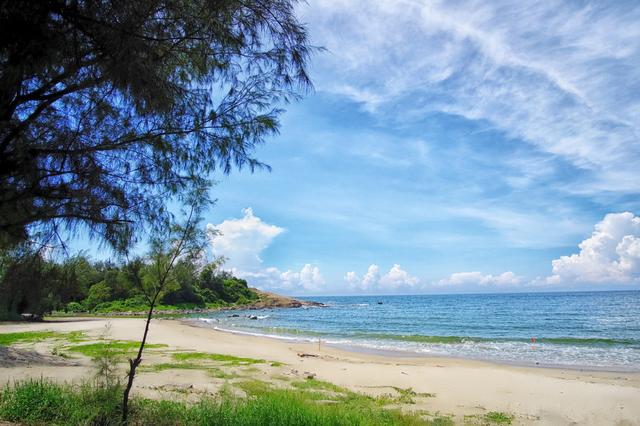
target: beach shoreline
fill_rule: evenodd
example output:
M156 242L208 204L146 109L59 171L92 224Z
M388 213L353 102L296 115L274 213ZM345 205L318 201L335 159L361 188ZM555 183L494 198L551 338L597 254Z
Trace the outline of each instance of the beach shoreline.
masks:
M153 319L148 343L168 345L166 349L149 355L145 362L150 363L173 351L199 351L263 359L284 365L279 369L293 376L309 375L361 393L375 394L395 388L411 389L434 396L408 409L422 409L450 415L457 419L490 411L513 413L516 424L640 424L640 406L636 403L640 392L640 372L591 371L537 366L515 366L476 360L425 356L402 357L356 352L330 346L311 343L283 341L276 339L225 332L195 324L190 320ZM82 331L92 339L99 339L108 323L110 338L117 340L134 340L142 336L143 324L142 319L124 318L66 318L37 323L0 323L0 333L39 331L71 332ZM60 366L34 365L0 367L0 382L4 384L19 380L42 377L58 381L77 381L91 374L92 366L87 360L79 359L78 365ZM164 385L186 383L197 388L215 390L220 383L196 371L168 371L142 373L134 391L147 396ZM32 349L50 354L52 345L43 342L34 344ZM274 371L264 369L254 373L267 381Z
M478 358L480 357L450 355L430 354L426 352L417 352L399 349L383 349L355 344L331 343L321 339L321 346L334 348L341 351L395 358L438 359L449 359L475 361L498 366L506 366L530 368L538 368L587 372L630 373L640 374L640 366L636 368L594 366L578 364L563 364L544 363ZM200 322L200 318L173 318L191 326L201 327L225 333L271 339L278 341L317 344L318 339L307 336L303 337L253 333L248 331L223 328Z

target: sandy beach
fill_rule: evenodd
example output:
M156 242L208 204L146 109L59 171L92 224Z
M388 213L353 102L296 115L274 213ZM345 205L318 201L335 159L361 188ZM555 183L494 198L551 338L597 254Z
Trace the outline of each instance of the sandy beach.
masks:
M178 320L153 320L148 342L169 345L165 348L150 351L142 365L151 365L165 360L170 353L177 351L196 351L263 359L273 362L244 369L262 381L277 381L278 376L305 377L313 373L316 378L362 393L377 395L399 388L411 388L416 392L430 395L403 409L420 410L451 415L458 422L463 423L466 416L475 416L491 411L510 413L514 416L514 424L555 425L573 424L590 425L618 424L623 425L640 424L640 372L612 372L520 367L459 359L431 358L413 358L352 352L317 344L299 343L217 331ZM55 319L41 323L4 323L0 325L0 333L49 330L59 332L84 331L89 339L100 339L108 322L110 339L131 340L140 338L143 330L143 320L126 318L105 319ZM163 392L182 387L194 395L214 393L224 384L224 379L216 379L199 370L167 370L162 371L144 370L137 381L135 392L150 397L161 397ZM91 376L93 367L89 359L78 357L66 361L65 365L52 365L46 361L26 365L0 366L0 384L22 379L43 377L61 381L78 381ZM44 341L24 346L50 356L55 343Z

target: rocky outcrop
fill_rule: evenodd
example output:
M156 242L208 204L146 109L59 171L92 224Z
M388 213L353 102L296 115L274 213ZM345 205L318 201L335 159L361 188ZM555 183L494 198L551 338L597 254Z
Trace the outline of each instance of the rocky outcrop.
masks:
M244 309L248 308L253 309L280 308L289 308L312 307L321 307L326 306L319 302L300 300L289 297L267 292L252 288L260 297L259 301L254 302L249 305L238 307L238 309Z

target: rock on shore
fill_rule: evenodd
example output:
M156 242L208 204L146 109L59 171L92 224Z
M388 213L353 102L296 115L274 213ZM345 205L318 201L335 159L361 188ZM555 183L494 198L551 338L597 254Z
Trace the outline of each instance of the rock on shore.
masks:
M260 296L259 300L247 306L238 307L238 309L244 309L249 308L254 309L277 308L288 308L311 307L324 307L325 305L319 302L300 300L286 296L276 294L259 290L255 288L251 288Z

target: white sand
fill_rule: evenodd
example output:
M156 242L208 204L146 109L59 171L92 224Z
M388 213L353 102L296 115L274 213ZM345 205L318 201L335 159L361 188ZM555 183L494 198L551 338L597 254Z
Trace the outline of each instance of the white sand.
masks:
M364 393L377 394L389 387L413 388L417 392L436 394L420 407L430 411L456 415L456 419L492 411L501 411L515 414L515 424L559 425L568 424L602 425L611 424L640 425L640 373L622 373L508 366L468 360L437 358L411 358L373 355L346 351L323 346L319 352L317 344L302 344L273 339L227 333L190 325L176 320L154 320L150 330L149 343L167 343L171 349L192 350L279 361L287 364L286 369L315 373L317 378ZM99 336L108 320L111 325L111 339L133 340L141 338L144 324L141 319L113 319L60 320L44 323L0 324L0 333L43 330L64 331L85 330L89 335ZM80 366L40 366L0 368L0 383L28 377L48 377L58 380L78 380L90 374L91 366L86 362ZM137 384L150 386L194 384L197 389L212 388L211 377L199 371L179 371L171 370L141 378ZM318 354L317 358L300 358L299 353ZM44 351L51 349L36 345L36 349Z

